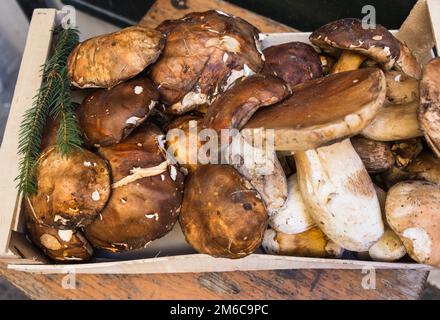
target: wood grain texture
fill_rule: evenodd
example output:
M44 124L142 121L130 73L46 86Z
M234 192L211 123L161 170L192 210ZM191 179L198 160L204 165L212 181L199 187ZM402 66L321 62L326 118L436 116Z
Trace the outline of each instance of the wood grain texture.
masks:
M365 290L362 286L363 278L367 275L358 270L298 270L210 273L141 275L76 275L76 289L63 289L62 284L68 275L49 275L33 274L7 270L5 264L0 262L0 274L10 281L32 299L38 299L419 299L428 272L407 270L392 271L376 270L376 289Z
M167 19L177 19L191 12L201 12L213 9L223 11L240 17L257 27L260 31L265 33L280 32L295 32L295 29L257 14L229 3L219 0L187 0L186 3L187 9L178 9L174 7L171 0L157 0L147 13L138 24L154 28L164 20Z

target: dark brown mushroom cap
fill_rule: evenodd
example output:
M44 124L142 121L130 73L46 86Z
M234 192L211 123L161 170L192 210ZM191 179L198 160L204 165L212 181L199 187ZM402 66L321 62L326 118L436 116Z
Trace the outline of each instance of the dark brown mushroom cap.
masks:
M120 142L130 134L132 130L142 123L146 119L158 100L158 93L153 84L148 78L138 78L118 85L110 89L98 89L85 98L82 104L77 110L77 115L80 126L83 131L85 139L88 145L93 146L106 146Z
M361 20L352 18L346 18L331 22L319 28L311 34L309 38L311 43L327 51L335 51L335 49L352 50L369 57L384 65L385 69L391 69L398 58L400 54L400 42L385 28L378 24L373 28L364 29Z
M378 173L383 172L391 168L395 161L393 154L390 147L388 143L384 142L371 140L361 137L355 137L351 139L351 142L358 155L359 155L365 167L369 173Z
M84 229L87 239L96 247L115 252L142 248L152 241L163 236L171 230L178 218L183 190L183 176L175 166L166 166L156 174L151 176L139 177L135 180L115 187L115 183L121 182L125 178L131 174L134 168L153 168L164 163L165 159L159 147L158 140L163 133L156 126L147 123L136 129L124 142L99 149L99 153L109 161L112 170L113 186L112 193L108 203L96 220Z
M31 241L44 252L44 254L53 260L66 263L75 263L84 262L88 260L92 257L93 249L80 230L62 230L46 226L39 224L29 217L26 222L27 233Z
M107 202L110 194L110 174L106 163L101 157L87 150L73 150L67 157L63 157L53 148L48 148L40 158L36 170L36 178L38 185L37 193L30 197L31 207L33 216L38 222L47 226L63 229L72 229L89 224L95 219Z
M291 86L313 79L318 78L323 76L323 71L319 55L310 45L300 42L290 42L266 48L263 52L265 57L265 61L263 69L261 73L267 75L273 75L281 78Z
M259 72L263 65L262 54L259 50L258 30L247 22L237 17L222 14L212 10L207 12L191 13L178 20L168 20L161 23L156 29L166 34L166 44L162 55L152 67L150 73L150 77L158 86L162 101L169 106L167 110L172 113L181 114L195 108L198 105L207 103L228 84L228 78L232 81L231 73L244 75L248 71Z
M246 78L236 84L236 85L219 96L209 108L203 120L202 124L204 128L210 128L220 132L221 129L241 129L256 111L261 107L272 105L284 99L291 91L284 81L273 76L265 76L257 74Z
M80 88L94 88L99 87L106 88L110 88L135 76L141 72L158 58L164 46L164 36L156 30L141 26L131 26L116 32L91 38L77 45L68 58L68 75L74 85Z
M275 146L276 150L296 151L313 149L357 134L371 122L384 102L386 89L384 73L379 68L367 68L335 74L303 83L292 88L292 96L275 105L259 109L248 122L243 130L252 135L252 130L247 129L261 128L274 129Z
M234 168L226 165L205 165L200 167L189 176L186 185L181 214L179 220L183 232L188 243L196 250L216 257L241 258L250 254L259 247L262 241L268 218L264 204L259 195L246 179L241 176Z
M420 104L418 112L418 118L420 126L429 145L439 158L440 156L440 58L435 58L425 65L423 72L422 79L420 83Z

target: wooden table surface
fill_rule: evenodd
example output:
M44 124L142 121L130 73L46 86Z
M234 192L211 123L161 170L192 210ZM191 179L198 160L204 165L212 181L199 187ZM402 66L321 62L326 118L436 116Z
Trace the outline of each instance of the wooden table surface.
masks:
M64 289L62 285L65 275L41 275L7 270L6 263L0 262L0 275L6 278L32 299L363 299L419 299L426 281L427 272L410 270L376 270L375 275L375 288L364 289L363 285L371 283L365 279L372 277L372 274L365 274L360 270L297 270L242 272L173 274L141 275L76 275L76 289ZM240 16L257 26L263 32L290 32L295 30L233 5L217 0L186 0L187 9L177 9L170 0L158 0L139 23L154 27L163 20L177 18L188 12L217 9Z

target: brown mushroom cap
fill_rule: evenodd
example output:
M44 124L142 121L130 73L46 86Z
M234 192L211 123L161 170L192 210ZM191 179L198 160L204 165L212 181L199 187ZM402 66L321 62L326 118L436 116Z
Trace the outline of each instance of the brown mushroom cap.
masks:
M272 76L254 75L244 79L219 96L209 108L203 120L202 124L204 128L210 128L215 130L220 133L221 129L241 129L258 109L262 107L274 104L284 99L290 92L288 87L283 80Z
M274 129L275 146L276 150L288 150L293 151L313 149L357 134L371 122L384 102L386 89L384 73L378 68L367 68L331 75L324 78L312 80L294 87L292 96L280 103L258 110L242 130L258 128Z
M363 28L361 20L352 18L346 18L331 22L319 28L311 34L309 38L311 43L327 51L333 52L338 49L348 50L357 52L373 59L384 65L385 69L391 69L398 58L400 54L400 43L387 29L382 26L377 24L374 28Z
M140 127L121 143L99 149L99 153L109 161L112 171L113 182L111 196L107 205L101 212L100 217L84 229L88 240L96 247L115 252L142 248L151 241L163 236L171 230L178 218L183 190L183 176L175 166L169 166L169 171L158 144L158 139L162 133L157 127L151 124L147 124ZM157 167L165 164L162 170ZM143 170L149 168L148 174Z
M305 43L299 42L290 42L266 48L263 52L265 57L265 61L262 74L276 76L281 78L292 87L300 83L323 76L323 72L320 57L313 47Z
M389 145L385 142L376 141L360 137L355 137L351 139L352 146L356 151L360 157L365 167L369 173L379 173L385 171L389 169L393 166L395 160L392 152Z
M264 204L259 195L247 181L232 167L225 165L205 165L200 167L188 177L179 221L187 242L196 250L216 257L241 258L251 253L259 247L262 241L268 218Z
M429 145L439 158L440 156L440 81L440 58L435 58L425 65L421 82L420 83L420 105L418 115L420 126Z
M94 88L99 87L110 88L135 76L156 60L160 54L164 45L164 38L162 34L156 30L140 26L132 26L113 33L99 36L89 39L77 45L68 58L68 75L74 85L80 88Z
M417 79L421 79L422 70L420 65L413 54L407 46L403 42L399 41L400 49L400 54L398 59L395 64L394 68L413 78Z
M26 225L29 237L33 243L43 251L50 259L67 263L83 262L88 260L92 257L93 251L92 247L79 230L62 230L50 227L44 226L35 222L33 219L28 219Z
M398 234L409 254L413 259L420 263L424 263L440 267L440 187L436 184L430 182L418 181L405 181L397 184L388 191L386 202L386 212L387 220L391 228Z
M386 96L388 101L394 104L405 104L413 102L418 101L419 97L419 85L418 80L414 78L400 72L396 71L389 71L385 73L387 85L387 91Z
M416 157L406 166L402 168L394 168L387 172L383 174L383 179L387 186L390 187L400 181L407 180L420 180L432 182L440 185L440 159L438 158L430 152L424 151Z
M82 128L86 142L91 146L107 146L113 144L118 143L128 136L132 131L146 119L158 100L158 93L150 80L146 78L137 78L118 85L110 89L98 89L86 97L81 105L77 110L77 115L80 126Z
M161 23L156 29L166 34L166 44L163 53L156 64L152 66L150 74L151 78L158 86L162 101L168 105L167 112L182 114L200 105L210 102L212 98L229 86L238 77L259 72L263 66L263 57L259 49L258 30L247 22L239 18L211 10L205 12L191 13L178 20L168 20Z
M38 185L37 193L30 197L31 210L35 220L44 225L61 229L72 229L89 224L95 219L107 202L110 194L110 174L106 162L99 156L89 151L76 149L67 157L63 157L53 148L48 148L40 158L36 170L36 177Z

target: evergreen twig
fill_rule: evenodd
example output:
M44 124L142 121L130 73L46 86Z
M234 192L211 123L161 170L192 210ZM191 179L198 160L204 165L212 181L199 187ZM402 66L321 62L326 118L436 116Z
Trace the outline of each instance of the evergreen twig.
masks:
M82 141L76 118L75 117L70 92L70 82L67 75L67 59L70 53L79 41L79 33L77 29L57 27L54 31L54 35L57 40L51 56L42 67L43 79L43 83L33 101L32 107L26 111L25 115L20 127L19 138L19 148L18 152L21 157L19 164L19 174L17 178L19 192L28 196L36 192L37 186L35 179L35 167L41 152L41 145L43 132L46 121L49 115L55 119L59 119L60 125L57 135L57 143L56 150L60 151L63 156L68 155L72 147L81 147Z

